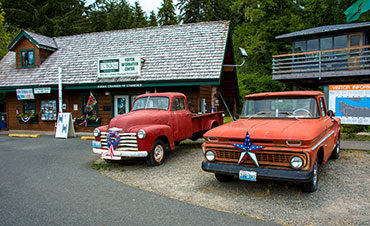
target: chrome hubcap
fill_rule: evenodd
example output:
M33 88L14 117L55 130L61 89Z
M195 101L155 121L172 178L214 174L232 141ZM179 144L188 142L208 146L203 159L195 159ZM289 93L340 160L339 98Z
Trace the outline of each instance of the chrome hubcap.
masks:
M161 145L157 145L155 149L154 150L154 159L158 162L160 162L162 160L164 151Z
M314 175L313 180L314 185L316 185L317 181L317 176L318 178L317 172L318 168L317 170L317 163L316 161L314 168L314 173L313 171Z

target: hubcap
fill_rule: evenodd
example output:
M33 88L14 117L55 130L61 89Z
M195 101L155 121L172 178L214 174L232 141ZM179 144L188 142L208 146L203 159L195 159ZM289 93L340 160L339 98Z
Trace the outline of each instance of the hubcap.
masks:
M313 174L314 172L313 182L316 187L316 185L318 176L317 173L318 168L317 170L318 166L317 168L317 162L316 162L314 167L314 171Z
M163 155L164 151L162 146L161 145L157 145L155 149L154 150L154 159L158 162L159 162L163 159Z

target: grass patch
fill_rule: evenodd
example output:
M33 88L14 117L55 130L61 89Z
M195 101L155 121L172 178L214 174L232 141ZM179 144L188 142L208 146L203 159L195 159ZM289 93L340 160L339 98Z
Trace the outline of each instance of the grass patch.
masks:
M121 168L120 172L124 172L126 170L123 168Z
M358 136L357 133L341 133L341 139L344 140L348 140L363 141L370 141L370 136Z
M229 116L225 116L223 119L223 123L225 124L230 122L233 121L231 117Z
M106 170L110 171L113 167L113 165L111 164L100 164L102 163L97 164L93 163L92 165L91 163L91 167L96 170Z

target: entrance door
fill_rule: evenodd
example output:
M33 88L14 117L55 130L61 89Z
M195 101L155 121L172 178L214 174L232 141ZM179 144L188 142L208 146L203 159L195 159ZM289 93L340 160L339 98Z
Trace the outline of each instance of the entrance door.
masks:
M358 70L360 66L360 62L361 58L360 57L361 53L361 49L359 47L363 46L362 45L362 33L354 33L348 35L348 47L350 48L349 51L349 69L352 70ZM356 49L351 49L351 48L355 48Z
M117 95L119 96L114 96L114 117L118 115L124 114L129 112L129 96L127 95Z

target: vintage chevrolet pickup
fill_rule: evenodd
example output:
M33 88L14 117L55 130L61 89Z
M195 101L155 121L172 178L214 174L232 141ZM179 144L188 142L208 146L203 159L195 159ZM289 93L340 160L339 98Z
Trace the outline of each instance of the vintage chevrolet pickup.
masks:
M207 130L223 124L223 112L218 112L192 115L187 106L187 100L185 95L181 93L152 93L138 96L133 103L132 111L126 114L120 115L112 119L108 125L99 127L94 130L95 141L93 141L93 152L100 155L104 159L109 162L113 160L120 160L127 157L145 157L148 164L154 166L162 164L164 160L166 148L174 151L176 143L188 138L195 140L201 137Z
M206 171L215 173L216 179L222 182L228 182L233 180L235 176L242 180L254 181L258 179L266 179L299 182L302 186L302 190L306 192L317 191L319 166L326 163L330 157L335 159L339 158L340 144L340 119L335 117L333 111L327 111L324 94L316 91L293 91L289 92L280 92L246 95L240 119L213 129L204 134L205 140L202 146L204 157L201 168Z

